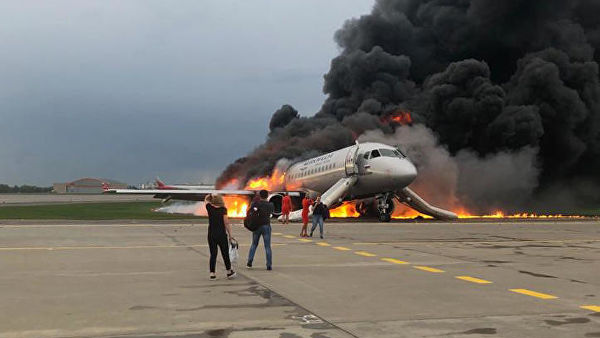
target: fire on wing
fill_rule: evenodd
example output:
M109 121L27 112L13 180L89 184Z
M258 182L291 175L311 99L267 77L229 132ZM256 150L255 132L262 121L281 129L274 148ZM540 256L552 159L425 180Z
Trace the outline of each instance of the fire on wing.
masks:
M285 173L282 172L276 167L272 175L252 179L248 181L244 188L246 190L253 190L257 191L262 190L274 191L283 189L285 178ZM223 197L228 211L228 217L237 218L241 218L245 217L251 199L246 196L237 196L229 195ZM238 186L238 180L232 180L223 186L237 188Z

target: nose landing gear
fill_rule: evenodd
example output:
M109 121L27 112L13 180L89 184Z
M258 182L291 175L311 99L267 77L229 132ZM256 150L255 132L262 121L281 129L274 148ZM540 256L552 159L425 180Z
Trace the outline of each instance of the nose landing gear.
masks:
M379 221L384 222L388 222L391 220L391 216L394 208L393 199L394 194L390 193L385 193L377 198L377 205L378 215Z

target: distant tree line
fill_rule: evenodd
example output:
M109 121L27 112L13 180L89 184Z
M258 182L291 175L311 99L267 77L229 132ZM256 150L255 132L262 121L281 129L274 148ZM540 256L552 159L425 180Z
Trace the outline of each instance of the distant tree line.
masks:
M10 186L6 184L0 184L0 193L47 193L52 191L54 189L51 187L40 187L28 185L23 185L19 186L15 185L14 186Z

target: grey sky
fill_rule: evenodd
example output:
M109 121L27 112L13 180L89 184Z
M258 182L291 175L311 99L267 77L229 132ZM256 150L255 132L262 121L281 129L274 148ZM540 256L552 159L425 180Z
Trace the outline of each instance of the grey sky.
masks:
M266 135L270 114L285 103L293 104L303 115L313 115L323 102L322 75L328 70L330 61L338 52L332 36L346 19L370 12L371 0L217 1L76 1L0 1L0 183L46 185L85 176L114 178L135 184L151 179L157 175L170 182L193 182L211 180L228 164L262 142Z

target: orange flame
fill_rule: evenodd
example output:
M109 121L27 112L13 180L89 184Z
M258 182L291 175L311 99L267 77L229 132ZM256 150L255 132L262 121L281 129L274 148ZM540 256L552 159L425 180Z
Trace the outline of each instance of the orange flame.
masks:
M252 190L261 190L263 189L271 191L272 190L279 190L283 187L285 179L285 172L281 172L278 168L275 168L273 172L270 176L261 177L249 180L246 185L245 189Z
M395 123L403 125L411 124L413 121L410 113L411 112L398 110L388 115L381 118L381 122L387 124L391 123Z
M563 215L561 214L541 215L533 213L518 213L514 214L506 215L501 211L496 211L490 214L484 215L472 215L462 210L457 213L458 217L462 219L482 218L503 219L501 218L518 219L529 219L533 218L538 219L548 219L569 218L576 219L581 218L585 218L584 216L574 215Z
M242 196L228 195L223 196L223 197L227 211L228 217L235 218L242 218L246 216L246 212L249 205L249 201L248 197Z
M355 203L349 202L344 202L342 205L336 208L330 210L330 217L339 218L355 218L360 216L360 214L357 210L356 212Z
M456 213L459 219L556 219L563 218L576 219L585 218L585 216L556 214L554 215L541 215L533 213L518 213L507 215L501 211L496 211L490 214L478 215L474 215L462 208L452 211ZM433 219L433 217L418 212L401 204L394 200L395 207L392 216L393 219L415 219L417 216L425 219ZM355 218L360 216L355 207L355 203L350 201L351 202L343 202L343 204L336 208L330 210L330 216L333 218Z
M244 188L246 190L260 190L264 189L269 191L281 189L283 186L285 179L285 174L276 168L271 176L260 177L252 179L248 182ZM228 211L228 217L237 218L242 218L246 216L247 208L248 208L251 197L243 196L227 195L223 197ZM237 179L233 179L224 185L223 189L237 189L239 186L239 182Z

